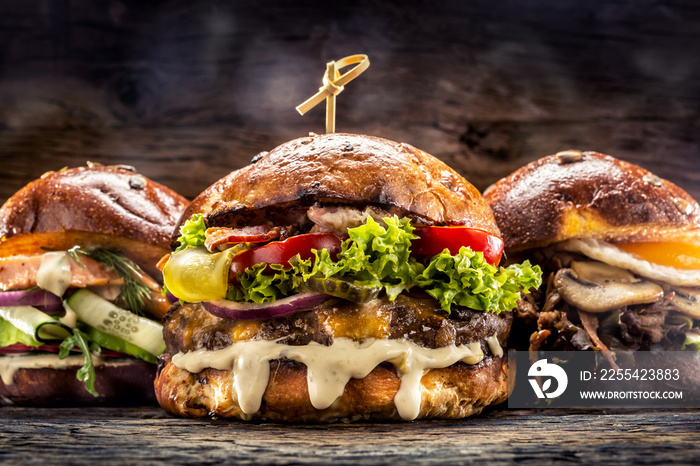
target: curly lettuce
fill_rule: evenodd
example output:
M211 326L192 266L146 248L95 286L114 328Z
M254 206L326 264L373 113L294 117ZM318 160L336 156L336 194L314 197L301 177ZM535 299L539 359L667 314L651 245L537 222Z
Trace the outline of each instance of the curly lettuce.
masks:
M174 251L177 252L183 250L188 247L203 247L206 239L205 231L206 233L207 228L202 214L195 214L180 227L180 236L178 240L181 245Z
M369 217L365 224L348 230L349 238L342 243L340 252L334 261L326 250L312 250L314 259L301 260L298 256L290 262L290 266L258 264L237 275L238 283L230 287L227 299L260 303L273 301L293 293L300 284L312 278L338 278L352 281L361 286L382 287L390 300L395 300L400 293L413 287L422 288L440 303L442 309L449 313L454 305L489 312L498 313L511 310L515 307L521 291L539 287L541 283L541 270L527 261L504 268L488 264L481 253L462 246L457 255L452 255L446 250L430 259L425 265L410 254L411 241L417 239L409 220L395 217L384 218L385 227Z

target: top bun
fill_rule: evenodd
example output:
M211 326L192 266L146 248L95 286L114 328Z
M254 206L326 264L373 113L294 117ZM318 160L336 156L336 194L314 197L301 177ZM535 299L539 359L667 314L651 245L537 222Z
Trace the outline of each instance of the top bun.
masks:
M188 203L186 199L170 189L143 176L126 167L89 166L46 173L17 192L0 208L0 257L20 253L34 253L37 247L52 249L65 249L75 245L113 247L134 251L140 249L135 255L144 257L136 262L155 263L164 251L168 252L173 228Z
M397 210L402 214L417 218L429 225L461 224L499 234L492 213L478 190L440 160L410 145L364 135L342 134L312 135L282 144L271 151L255 157L252 164L233 172L208 188L194 200L181 219L181 223L196 213L203 213L208 226L226 225L235 226L264 221L282 221L281 216L291 213L294 207L309 206L316 202L343 205L374 205Z
M674 241L700 242L700 205L682 189L638 166L595 152L566 151L542 158L519 169L487 190L485 196L501 229L506 249L517 250L539 247L573 238L593 238L613 242Z

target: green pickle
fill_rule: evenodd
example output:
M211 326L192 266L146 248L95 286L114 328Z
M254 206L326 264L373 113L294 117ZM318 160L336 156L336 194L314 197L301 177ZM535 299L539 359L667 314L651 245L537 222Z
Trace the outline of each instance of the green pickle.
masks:
M207 249L203 247L194 248L190 247L175 253L170 257L163 270L164 282L170 292L178 298L184 301L191 302L211 301L225 299L228 287L229 268L235 252L234 248L218 253L209 253Z
M382 287L371 287L359 285L347 280L332 278L310 278L299 286L299 291L312 292L318 292L359 303L366 303L376 298L382 289Z

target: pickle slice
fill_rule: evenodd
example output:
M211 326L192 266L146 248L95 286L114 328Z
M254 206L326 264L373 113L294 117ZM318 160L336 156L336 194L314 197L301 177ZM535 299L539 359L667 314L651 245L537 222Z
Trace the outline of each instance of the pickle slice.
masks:
M365 303L376 298L382 289L382 287L372 287L359 285L350 281L334 278L310 278L299 286L299 291L316 292L323 293L340 298L359 303Z

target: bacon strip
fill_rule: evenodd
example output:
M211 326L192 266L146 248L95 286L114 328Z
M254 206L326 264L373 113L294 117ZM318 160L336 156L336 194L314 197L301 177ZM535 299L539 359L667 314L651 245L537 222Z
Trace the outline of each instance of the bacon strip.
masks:
M263 225L256 225L237 229L227 228L211 228L207 229L206 234L205 246L211 252L222 245L229 244L266 242L280 237L282 229L279 227L275 227Z
M29 289L37 285L36 275L41 265L42 255L22 255L0 258L0 290L8 291ZM106 266L88 257L80 257L82 265L69 258L72 278L70 286L81 288L89 286L120 285L124 283L122 278L118 276L114 270L107 270Z

